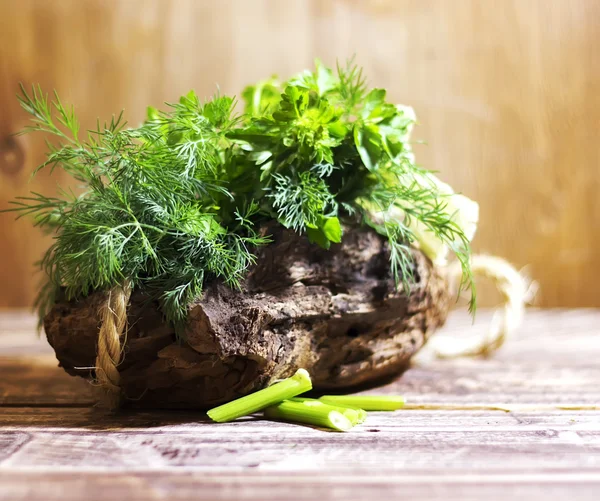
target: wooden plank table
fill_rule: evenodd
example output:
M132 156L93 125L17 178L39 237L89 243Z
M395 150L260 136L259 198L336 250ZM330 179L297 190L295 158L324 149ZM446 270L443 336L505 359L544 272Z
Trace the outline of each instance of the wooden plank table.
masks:
M296 425L264 421L254 417L227 424L212 424L199 412L125 412L115 415L95 409L91 385L61 372L44 338L36 337L34 317L20 312L0 312L0 500L137 500L154 499L275 500L432 499L505 499L509 498L600 499L600 310L531 310L518 334L491 360L433 360L425 353L401 379L370 392L405 394L413 408L392 413L370 413L366 423L345 434ZM484 329L490 313L480 311L474 328L466 314L455 313L439 336L470 336Z

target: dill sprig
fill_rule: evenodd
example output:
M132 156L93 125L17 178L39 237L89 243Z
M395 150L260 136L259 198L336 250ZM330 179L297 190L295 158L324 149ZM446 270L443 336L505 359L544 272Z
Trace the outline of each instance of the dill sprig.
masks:
M252 222L259 206L252 202L237 204L223 176L222 153L233 145L226 135L236 125L231 98L218 96L204 106L190 93L163 113L150 108L148 121L139 128L126 129L121 116L87 134L86 139L79 139L77 122L73 113L65 108L57 97L52 102L36 87L29 94L22 88L21 105L35 117L28 130L51 132L62 141L51 148L47 161L39 167L63 168L85 186L83 194L59 199L36 194L16 202L21 215L34 214L40 226L51 226L56 233L54 242L43 258L42 265L50 283L57 287L64 287L68 299L84 296L95 290L105 290L126 280L160 300L166 318L178 326L185 318L187 305L201 294L204 281L212 277L221 278L233 287L238 286L247 268L255 260L251 248L266 243L267 239L258 235ZM234 206L225 223L218 209L222 200ZM43 288L48 300L53 298L52 288ZM39 303L44 311L48 301L41 297Z
M245 113L236 116L234 98L218 95L202 103L193 91L161 110L149 106L147 120L138 127L128 127L121 114L83 134L73 108L63 105L56 92L51 100L39 87L21 88L20 104L34 119L24 132L40 131L55 136L55 142L48 142L47 160L37 168L64 169L84 188L79 195L62 191L57 198L37 193L16 200L14 210L34 217L35 224L54 232L54 242L40 262L49 282L42 288L38 302L42 315L62 287L69 299L82 297L96 290L106 290L126 280L159 301L165 318L179 329L185 322L188 305L201 294L206 280L221 279L232 287L239 287L249 266L255 262L255 249L270 240L259 232L262 225L271 220L308 235L311 241L325 248L342 240L342 225L368 224L389 239L391 273L409 291L414 267L410 248L415 239L410 221L416 220L452 249L463 267L465 287L471 285L468 239L447 209L447 200L434 183L423 182L429 173L414 163L407 134L415 121L400 107L386 102L383 88L368 91L362 70L352 62L334 71L317 62L316 68L280 84L276 77L244 89ZM390 217L396 210L402 217Z

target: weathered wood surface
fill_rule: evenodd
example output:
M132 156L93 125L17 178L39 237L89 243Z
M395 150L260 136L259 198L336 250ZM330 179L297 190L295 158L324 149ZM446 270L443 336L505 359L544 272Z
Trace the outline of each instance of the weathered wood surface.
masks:
M600 487L600 310L531 311L521 331L491 360L429 360L425 353L418 364L397 380L370 392L405 394L412 403L456 405L464 410L406 410L393 413L370 413L365 424L345 434L251 418L221 425L211 424L201 412L125 412L116 416L91 407L90 386L56 368L52 350L34 334L34 320L19 313L0 314L0 500L217 499L221 500L342 499L471 499L548 498L597 499ZM473 328L467 315L456 312L440 335L473 335L483 330L490 314L481 311ZM503 406L511 412L490 409Z

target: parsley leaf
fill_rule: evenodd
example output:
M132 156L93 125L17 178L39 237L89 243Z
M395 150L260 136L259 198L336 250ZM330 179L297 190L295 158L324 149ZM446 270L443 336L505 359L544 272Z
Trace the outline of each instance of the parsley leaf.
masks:
M469 239L447 211L446 198L435 183L424 182L429 173L415 164L408 137L415 120L405 108L387 102L385 89L368 90L362 70L351 61L333 70L317 62L315 71L306 71L284 83L273 77L243 90L244 114L236 115L234 97L217 95L205 103L192 91L162 110L149 106L145 124L128 129L121 115L83 135L73 109L63 105L56 94L52 101L36 86L29 92L22 88L21 105L32 117L32 124L23 132L40 131L54 136L45 162L39 168L64 169L85 187L78 197L67 192L54 199L35 192L14 202L19 215L33 215L35 224L55 233L54 242L41 261L49 283L41 289L39 301L42 316L60 288L64 288L68 298L80 298L95 290L109 289L125 280L159 300L166 319L182 331L189 303L202 294L205 281L217 278L237 288L255 260L254 249L270 241L259 229L273 219L282 225L307 235L311 242L326 248L343 240L343 226L368 224L389 240L391 275L409 291L413 270L410 246L416 239L410 222L415 220L452 249L463 267L465 287L471 285ZM476 297L472 288L472 307Z

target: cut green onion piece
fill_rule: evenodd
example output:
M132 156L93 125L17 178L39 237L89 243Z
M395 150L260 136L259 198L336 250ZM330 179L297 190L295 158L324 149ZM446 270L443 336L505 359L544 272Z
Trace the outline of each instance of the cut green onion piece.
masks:
M349 418L340 412L327 405L321 406L313 406L307 405L303 402L296 402L287 400L275 406L269 407L263 411L266 418L303 423L320 427L328 428L339 431L347 431L351 429L353 425Z
M329 404L320 400L301 397L296 397L288 400L291 401L301 403L310 407L327 407L331 410L340 412L350 420L353 425L360 424L364 422L367 416L366 410L347 406Z
M404 397L400 396L381 396L359 395L328 395L320 397L320 400L330 405L346 406L363 409L367 411L391 411L399 409L403 407L405 403Z
M219 422L227 422L243 416L251 414L278 403L288 398L296 396L312 389L312 385L310 377L308 373L305 369L298 369L296 373L291 377L258 391L212 409L207 412L208 416L214 421Z
M367 411L361 408L356 408L354 409L358 414L358 419L357 424L361 424L365 421L367 417Z

